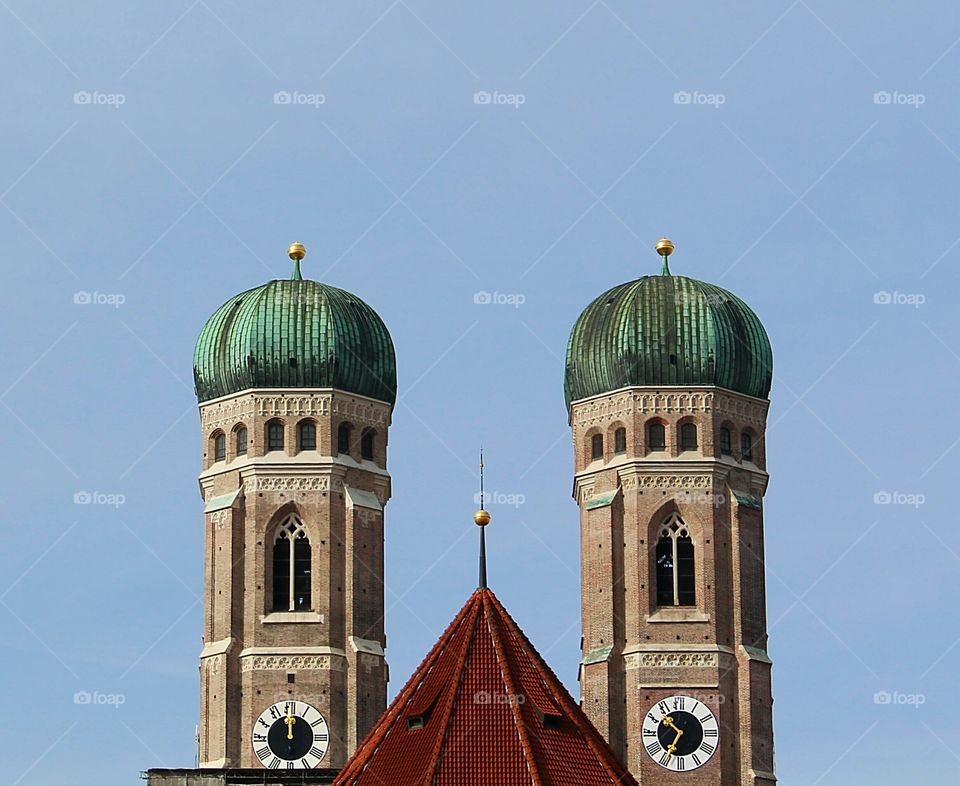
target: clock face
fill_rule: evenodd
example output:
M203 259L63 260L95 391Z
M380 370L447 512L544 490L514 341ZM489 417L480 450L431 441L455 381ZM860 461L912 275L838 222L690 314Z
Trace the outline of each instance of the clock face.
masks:
M710 708L696 699L686 696L678 695L662 699L649 709L644 719L642 729L642 741L648 755L664 768L676 772L690 771L703 766L714 754L719 744L719 729L717 720Z
M252 734L252 742L255 755L264 767L272 769L309 769L317 767L325 756L329 742L329 732L325 718L317 709L303 702L291 700L274 704L266 709L255 722Z

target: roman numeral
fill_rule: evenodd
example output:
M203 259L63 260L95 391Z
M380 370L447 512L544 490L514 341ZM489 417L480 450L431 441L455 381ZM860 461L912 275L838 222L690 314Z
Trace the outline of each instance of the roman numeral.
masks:
M659 763L663 766L666 767L672 755L668 750L661 758Z
M315 727L314 728L323 723L323 718L321 717L315 721L310 723L311 727Z
M697 767L701 766L702 763L696 753L692 753L692 758L694 762Z
M660 746L659 742L653 742L646 746L648 753L654 758L660 751Z
M259 720L258 718L258 723L263 726L263 727L268 729L270 728L270 724L265 721L264 719L260 718Z
M655 730L647 729L643 729L643 736L653 736L653 737L657 736L657 732Z
M648 714L648 719L654 723L659 723L659 719L655 717L652 713Z
M711 716L712 715L708 714L704 716L697 719L702 723L707 723L711 718Z
M329 735L325 733L320 733L322 734L315 734L314 738L317 742L318 741L324 742L328 740Z
M269 768L272 769L278 769L280 766L280 759L276 757L274 757L274 758L271 762Z
M680 771L684 771L685 767L685 763L683 757L677 757L676 762L677 760L677 770Z
M715 746L705 742L703 742L700 747L700 750L704 752L708 756L712 755L716 750Z
M263 734L258 733L254 733L253 738L254 742L267 742L267 736Z
M325 751L316 746L313 746L310 751L310 755L317 757L318 759L322 759L325 753Z
M289 769L294 769L295 767L295 763L291 760L287 762L286 768Z
M256 751L258 759L262 762L264 761L272 755L270 750L268 746L266 746Z
M704 729L703 733L705 737L718 737L718 729Z
M699 701L695 701L694 705L693 706L690 711L692 712L690 713L695 713L696 708L699 706Z
M276 706L271 706L269 711L271 715L274 719L278 719L282 716Z
M311 764L307 758L303 758L300 763L303 769L311 769L313 765Z
M674 710L684 710L684 697L676 697L673 702Z
M658 705L660 710L663 715L667 715L669 712L669 707L665 702L661 701Z

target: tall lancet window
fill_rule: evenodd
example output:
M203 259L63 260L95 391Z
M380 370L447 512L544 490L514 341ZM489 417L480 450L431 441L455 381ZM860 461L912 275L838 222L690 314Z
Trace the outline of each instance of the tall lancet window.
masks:
M296 611L309 610L311 606L311 546L302 522L298 516L292 514L279 526L273 548L273 599L272 610L277 611Z
M694 606L696 601L695 580L694 544L689 532L681 518L676 514L672 514L660 530L656 551L657 606Z

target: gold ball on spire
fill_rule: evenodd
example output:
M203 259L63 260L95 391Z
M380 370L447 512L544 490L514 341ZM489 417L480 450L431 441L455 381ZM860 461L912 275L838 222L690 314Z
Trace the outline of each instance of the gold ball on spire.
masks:
M290 259L298 261L302 260L306 254L306 250L303 244L299 242L293 242L288 248L288 255Z
M477 525L481 527L484 527L490 523L491 517L490 513L485 510L481 509L474 514L474 520Z
M675 247L672 241L668 237L663 237L656 243L656 250L658 254L664 257L669 256L673 252Z

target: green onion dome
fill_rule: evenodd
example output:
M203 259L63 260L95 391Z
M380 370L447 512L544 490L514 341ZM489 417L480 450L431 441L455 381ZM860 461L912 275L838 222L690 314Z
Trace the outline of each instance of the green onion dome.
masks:
M743 301L723 288L691 278L671 275L664 255L663 274L648 276L614 287L598 297L581 313L570 335L566 358L565 397L568 408L573 401L631 386L716 386L760 398L768 397L772 376L772 349L766 332L758 317Z
M234 296L216 311L204 327L197 342L194 361L195 390L200 402L254 388L334 388L394 404L397 390L395 350L389 332L378 314L359 298L346 291L301 277L300 262L304 253L300 245L290 246L295 270L290 280L276 280Z

